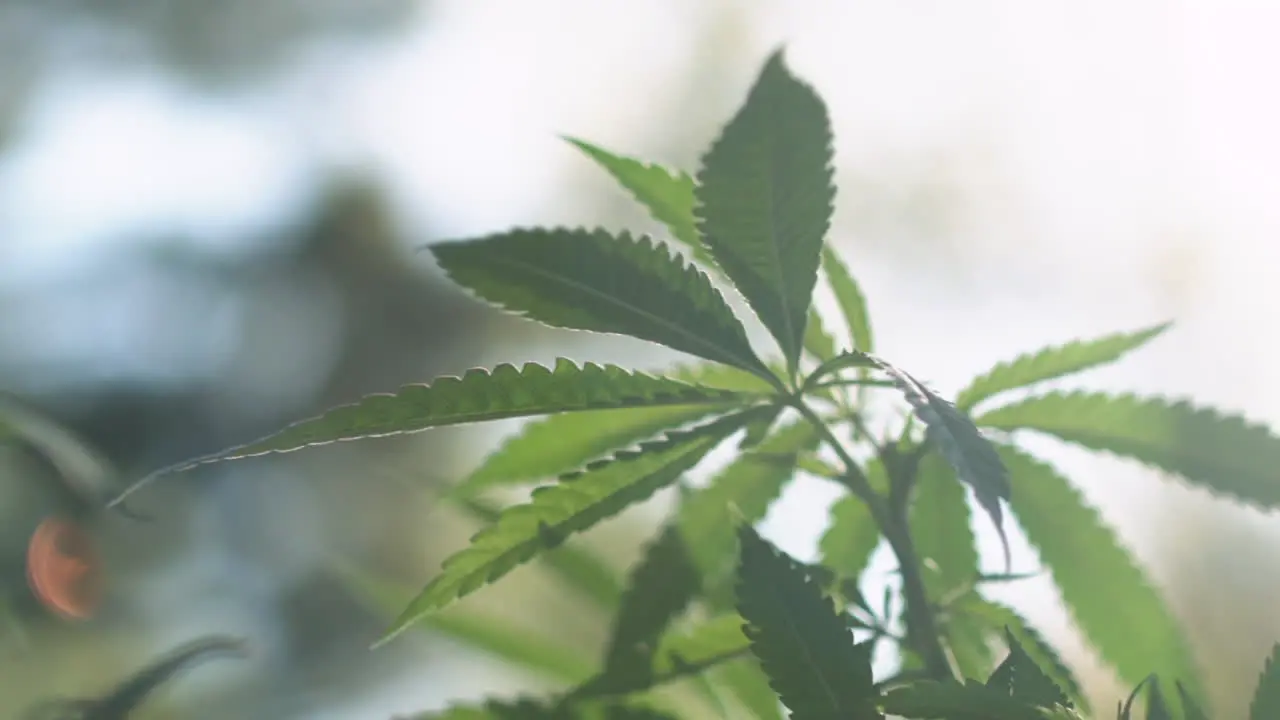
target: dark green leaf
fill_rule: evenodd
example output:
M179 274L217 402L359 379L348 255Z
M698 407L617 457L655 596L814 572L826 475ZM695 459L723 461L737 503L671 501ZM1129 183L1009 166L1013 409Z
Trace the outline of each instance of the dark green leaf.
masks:
M989 627L1004 628L1013 635L1022 649L1051 680L1055 685L1063 690L1075 706L1088 712L1088 703L1083 691L1073 674L1051 645L1019 614L1007 607L984 599L976 594L971 594L961 604L958 611L982 620Z
M1177 690L1183 709L1185 720L1209 720L1208 716L1191 696L1180 681L1175 681Z
M593 553L590 548L576 545L572 542L567 542L539 556L548 569L556 575L561 586L578 592L593 601L596 606L611 611L616 607L622 596L622 588L616 572ZM497 522L501 514L501 510L477 498L454 499L456 504L485 523L490 524Z
M633 504L641 502L697 464L713 448L751 419L750 412L720 419L692 430L669 433L666 439L643 444L637 450L620 452L614 459L589 465L585 471L564 476L560 483L536 489L529 503L504 510L496 523L474 535L469 546L445 560L440 574L412 601L380 643L385 643L418 619L495 580L543 550L557 546L569 535L586 529Z
M607 171L643 205L647 208L653 217L667 227L675 238L691 250L695 258L709 265L713 262L700 241L694 218L695 190L694 179L684 172L642 162L634 158L614 154L600 147L575 138L565 138L572 144L579 148Z
M671 621L679 615L695 597L700 588L700 575L689 554L677 526L669 524L647 549L633 571L619 607L604 663L606 673L629 673L639 669L647 672L659 639Z
M832 136L826 109L819 95L788 72L780 51L769 58L739 113L730 121L703 160L696 190L698 205L695 210L701 235L712 255L780 345L789 368L797 366L823 244L830 222L835 195L832 167Z
M677 522L688 549L706 580L713 584L732 571L737 557L735 521L753 523L763 519L771 505L794 475L795 454L815 448L818 443L818 433L810 423L797 421L779 428L753 452L744 454L713 477L705 487L694 492L680 505Z
M957 397L956 406L966 411L984 400L1006 391L1069 375L1116 361L1125 354L1145 344L1165 331L1171 323L1163 324L1128 333L1118 333L1091 340L1079 340L1064 345L1045 348L1034 354L1027 354L997 365L985 374L975 379Z
M1250 423L1242 417L1223 415L1214 410L1162 399L1077 392L1068 394L1053 393L989 411L978 420L982 425L1005 430L1025 429L1042 432L1091 449L1128 457L1183 477L1196 485L1244 502L1268 508L1280 507L1280 483L1276 479L1276 468L1280 466L1280 439L1264 426Z
M832 604L796 562L759 537L748 525L740 529L741 559L738 588L739 610L747 623L744 630L775 691L790 710L792 720L814 720L883 718L875 707L876 692L873 686L870 661L871 643L854 645L848 625L836 612Z
M1033 720L1058 717L1033 705L976 682L962 684L952 681L922 681L890 690L884 696L882 708L890 714L910 718L945 720Z
M822 251L822 265L845 319L847 327L854 349L869 353L874 351L873 335L865 297L860 287L834 249L828 245Z
M726 410L722 405L674 405L655 407L564 413L527 423L516 435L512 435L452 492L460 496L470 496L492 487L514 485L539 481L575 470L614 451L654 437L664 431L677 428Z
M1160 687L1159 678L1155 676L1149 684L1147 702L1147 709L1146 720L1174 720L1173 716L1170 710Z
M616 237L605 231L524 229L474 240L438 243L430 247L442 269L454 280L486 300L540 322L557 327L628 335L771 378L772 374L752 350L744 328L705 274L679 257L672 257L667 247L645 238L634 240L626 232Z
M1272 647L1272 652L1266 662L1255 690L1250 709L1250 720L1273 720L1280 717L1280 643Z
M1102 658L1113 666L1124 681L1134 683L1153 670L1163 677L1182 678L1198 688L1199 674L1181 628L1139 566L1114 533L1067 480L1049 466L1010 446L1002 445L998 449L1017 484L1011 505L1031 544L1038 550L1042 564L1048 568L1074 621Z
M1071 708L1072 702L1063 689L1058 687L1050 677L1022 647L1010 630L1006 628L1006 641L1009 651L1006 657L991 675L986 686L1037 706L1046 707L1057 705Z
M930 566L924 577L933 600L939 600L954 591L974 582L978 574L979 559L970 520L970 510L963 486L955 482L945 460L931 450L925 454L919 463L914 497L909 514L910 527L918 556Z

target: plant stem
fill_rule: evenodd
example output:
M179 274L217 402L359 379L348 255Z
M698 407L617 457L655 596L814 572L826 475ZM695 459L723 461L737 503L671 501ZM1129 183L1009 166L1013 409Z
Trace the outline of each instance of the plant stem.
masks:
M861 468L823 420L799 397L794 397L791 403L816 429L845 466L844 484L865 503L897 559L903 581L903 591L909 628L908 639L920 655L930 676L939 681L954 678L951 666L940 640L940 634L920 570L921 565L908 529L905 512L895 513L880 495L874 492Z

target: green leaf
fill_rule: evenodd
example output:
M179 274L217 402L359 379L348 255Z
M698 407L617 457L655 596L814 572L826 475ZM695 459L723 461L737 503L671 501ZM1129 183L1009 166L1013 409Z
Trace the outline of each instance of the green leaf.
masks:
M740 528L741 556L738 587L739 611L748 624L743 628L775 691L791 712L791 720L811 720L883 718L875 707L876 691L873 684L870 660L871 643L854 645L848 625L836 612L831 602L795 561L774 548L747 525Z
M983 375L976 378L957 396L956 407L967 411L984 400L1006 391L1030 386L1040 382L1062 377L1113 362L1129 352L1140 347L1164 332L1172 323L1163 324L1127 333L1118 333L1090 340L1078 340L1064 345L1045 348L1034 354L1024 354L1011 361L1000 363Z
M1223 415L1214 410L1162 399L1077 392L1068 394L1054 393L995 409L983 415L978 422L984 426L1006 430L1026 429L1044 433L1088 448L1127 457L1180 476L1201 487L1263 508L1280 508L1280 482L1276 482L1276 468L1280 466L1280 439L1264 426L1250 423L1242 417Z
M834 249L827 245L822 252L822 265L843 314L854 349L869 353L874 351L873 335L865 297L860 287Z
M768 677L761 668L758 660L751 655L716 667L712 670L713 676L726 686L738 701L750 714L756 720L783 720L783 707L769 685Z
M909 513L909 524L917 553L922 561L930 562L932 572L925 573L925 580L933 600L939 600L954 591L974 582L979 572L979 559L970 520L970 512L963 486L955 482L945 461L935 452L929 451L922 457L918 467L915 494Z
M856 496L848 495L836 501L830 508L830 522L819 543L822 564L830 568L843 578L857 578L861 576L880 541L880 531L865 504Z
M980 678L989 675L994 665L994 653L990 643L990 629L971 614L953 614L944 619L945 644L954 660L961 677L969 679Z
M991 518L999 534L1005 554L1006 568L1011 564L1000 501L1008 501L1011 491L1008 472L989 440L984 437L968 416L910 375L887 362L868 354L855 352L851 355L862 355L889 376L912 407L917 417L926 425L928 438L952 467L960 480L972 488L979 504Z
M803 342L803 349L820 362L828 360L836 356L837 352L835 340L824 328L821 316L814 308L810 308L807 315L806 325Z
M1148 689L1147 708L1146 720L1174 720L1173 716L1166 701L1160 686L1158 677L1153 677Z
M714 476L705 487L695 491L687 497L678 509L677 522L686 545L707 583L715 583L734 569L737 557L736 522L754 523L764 518L769 508L794 476L796 454L816 448L819 441L818 432L809 422L795 421L778 429L752 452L745 453Z
M442 269L455 281L491 303L551 326L632 336L770 378L774 376L752 350L745 330L707 276L680 257L672 257L668 248L647 238L634 239L626 233L615 236L603 230L521 229L476 240L444 242L429 246Z
M695 185L693 178L683 171L668 169L658 165L645 163L637 159L612 153L598 146L576 138L567 137L566 140L577 147L602 167L639 202L646 207L654 218L665 225L676 239L692 250L694 257L709 266L713 261L700 241L694 215Z
M657 709L635 705L615 704L592 704L568 707L553 705L541 700L524 698L515 700L491 700L481 705L462 705L451 707L439 712L431 712L414 715L407 720L676 720L674 716Z
M1022 649L1051 680L1055 685L1063 690L1075 706L1088 712L1089 708L1084 692L1071 671L1057 653L1053 646L1019 614L1010 608L984 599L975 593L967 597L958 609L961 613L981 619L988 627L1002 627L1013 636Z
M696 190L698 205L695 211L702 237L712 255L780 345L789 369L795 369L799 357L823 244L830 222L834 201L832 135L826 109L819 95L787 71L781 50L769 58L738 114L728 123L703 160Z
M459 607L426 618L424 627L491 655L515 667L527 670L554 681L569 683L578 682L592 674L594 664L588 654L565 647L549 638L492 615L469 612ZM404 598L412 595L411 589L398 583L382 579L355 564L344 564L335 568L335 573L357 598L376 612L394 615L402 605Z
M1072 717L1055 714L976 682L962 684L952 681L921 681L890 690L884 697L881 707L890 714L910 718L924 718L942 720L1035 720L1039 718Z
M605 673L628 673L637 669L648 670L659 639L670 623L688 606L700 589L700 575L689 554L678 527L672 523L647 547L641 560L634 568L619 607L604 663Z
M1209 720L1208 715L1201 708L1191 696L1180 681L1175 681L1177 690L1184 712L1185 720Z
M552 573L556 575L562 587L576 591L592 601L597 607L611 611L616 607L622 596L621 584L614 570L593 553L590 548L578 546L571 542L567 542L543 554L539 558ZM487 524L496 523L501 515L501 510L477 498L455 498L454 503Z
M1104 660L1111 664L1126 683L1135 683L1153 670L1163 677L1184 679L1199 688L1199 674L1181 628L1128 550L1069 482L1048 465L1011 446L1001 445L998 449L1017 484L1011 505L1031 544L1038 550L1042 563L1047 567L1078 627Z
M701 460L713 448L751 419L751 411L720 419L696 429L669 433L664 440L642 444L639 449L620 452L614 459L589 465L585 471L564 476L560 483L536 489L529 503L504 510L496 523L476 534L468 547L445 560L440 574L413 600L379 644L387 642L418 619L495 580L544 549L558 546L568 534L583 531L672 483Z
M1250 720L1272 720L1280 717L1280 643L1272 647L1272 652L1266 662L1253 696L1250 711Z
M1007 656L991 675L986 685L1010 696L1041 707L1050 707L1056 705L1071 707L1072 703L1067 694L1063 691L1022 647L1010 630L1006 627L1006 641L1009 651Z
M334 407L320 416L296 423L260 440L174 466L165 471L179 471L207 463L289 451L333 442L417 432L431 428L561 412L624 408L702 404L725 410L750 402L750 394L705 387L607 365L585 363L579 368L573 361L559 357L553 370L531 362L520 368L504 363L491 370L473 368L460 377L439 377L430 384L405 385L397 393L368 395L356 403Z
M664 431L674 429L725 411L724 406L706 405L675 405L640 408L563 413L527 423L518 433L505 440L499 448L487 456L481 465L452 491L459 496L470 496L493 487L515 485L539 481L575 470L614 451L654 437Z

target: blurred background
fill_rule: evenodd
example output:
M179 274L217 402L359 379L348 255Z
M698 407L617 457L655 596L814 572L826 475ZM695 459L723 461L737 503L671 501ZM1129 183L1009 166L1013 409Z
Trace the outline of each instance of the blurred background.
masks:
M1048 344L1175 319L1175 329L1145 351L1087 379L1095 386L1191 396L1267 423L1280 420L1279 348L1271 339L1280 228L1280 104L1273 89L1280 7L1248 2L1069 3L783 0L507 0L0 0L0 384L83 434L128 476L255 437L333 404L479 365L569 357L659 367L675 358L640 343L546 330L498 315L445 283L419 245L538 223L657 229L599 169L558 138L563 134L691 170L774 46L787 42L789 65L825 95L836 127L839 187L835 237L869 297L881 353L949 394L996 361ZM398 608L476 528L474 520L433 509L434 489L465 472L504 426L481 426L230 463L164 479L133 499L151 523L103 517L94 526L111 580L100 614L85 623L16 617L0 637L0 716L9 717L38 697L97 694L158 653L204 632L244 635L255 645L251 661L208 666L166 690L144 717L373 719L542 685L428 628L372 654L366 650ZM1218 709L1234 717L1279 629L1278 522L1173 485L1129 464L1035 444L1075 480L1145 563L1187 623ZM459 622L500 615L588 649L604 642L608 619L585 612L531 567L461 603ZM1122 691L1071 631L1047 578L1007 586L999 592L1065 646L1104 706ZM800 483L770 512L765 533L795 555L812 558L829 489ZM620 569L634 557L654 518L641 508L593 533ZM352 566L403 590L381 605L349 583ZM1035 566L1026 545L1014 547L1023 569Z

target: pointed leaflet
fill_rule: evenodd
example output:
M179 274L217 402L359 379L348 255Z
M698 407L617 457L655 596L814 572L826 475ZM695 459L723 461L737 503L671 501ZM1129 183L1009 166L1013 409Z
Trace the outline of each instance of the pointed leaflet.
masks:
M835 340L824 328L821 316L814 308L810 308L807 314L806 326L803 341L803 349L820 362L828 360L836 356L837 352Z
M743 327L705 274L679 257L672 257L667 247L645 238L635 240L625 233L615 236L603 230L539 229L520 229L475 240L444 242L429 246L438 263L451 279L486 300L508 310L555 327L628 335L771 378L771 373L753 351Z
M1008 501L1011 490L1008 472L989 440L985 438L967 415L929 389L909 374L870 354L854 351L848 355L864 358L889 376L913 408L916 416L926 425L928 438L952 467L961 481L972 488L978 502L991 518L999 534L1005 554L1005 566L1010 566L1009 548L1004 529L1000 500Z
M789 368L797 366L822 248L833 210L832 135L826 109L819 95L788 72L780 51L769 58L738 114L730 121L705 157L698 177L696 214L702 237L717 262L780 345Z
M674 405L655 407L564 413L530 422L486 457L482 464L453 490L459 496L470 496L493 487L516 485L539 481L575 470L614 451L654 437L665 430L674 429L724 411L725 406L707 405Z
M1000 445L998 449L1018 486L1010 505L1031 544L1038 550L1041 562L1048 568L1078 628L1103 659L1113 666L1123 681L1134 683L1153 671L1166 678L1181 678L1197 689L1199 673L1180 626L1127 549L1067 479L1050 467L1012 446Z
M638 450L620 452L614 459L590 465L582 472L565 476L560 483L536 489L529 503L504 510L497 522L473 536L470 546L445 560L440 574L413 600L380 643L385 643L418 619L495 580L544 549L557 546L568 534L583 531L600 521L650 497L655 491L676 481L682 473L696 465L713 448L748 421L754 413L746 411L691 430L669 433L666 439L640 445Z
M1280 717L1280 644L1274 646L1271 654L1266 662L1255 691L1250 710L1250 720L1272 720Z
M1158 677L1153 677L1149 685L1147 701L1147 707L1146 720L1174 720L1160 685Z
M668 169L658 165L645 163L637 159L612 153L598 146L576 138L565 138L602 167L638 201L648 209L653 218L664 224L676 239L692 251L694 258L711 266L713 261L700 241L694 215L695 185L693 178L683 171Z
M1045 348L1034 354L1023 355L1011 361L998 364L987 373L975 379L957 396L956 405L965 411L986 399L1008 390L1026 387L1041 382L1061 377L1113 362L1129 352L1145 344L1165 331L1171 323L1163 324L1127 333L1118 333L1091 340L1078 340L1064 345Z
M836 612L832 604L798 564L744 525L740 530L741 558L738 580L738 610L746 621L744 632L751 641L751 650L760 660L774 690L790 711L791 720L827 720L841 717L850 720L883 719L874 706L877 694L872 681L870 658L871 644L854 645L848 625Z
M988 687L1038 706L1049 707L1056 705L1071 707L1072 702L1063 689L1058 686L1023 648L1011 632L1006 627L1006 641L1009 651L1006 657L993 673L986 683Z
M744 454L713 477L705 487L695 491L683 501L678 511L677 523L688 550L707 583L716 583L735 566L737 555L735 522L754 523L764 518L770 506L795 474L795 454L817 448L819 434L809 422L797 421L780 428L758 446L756 451Z
M866 300L858 284L833 248L827 245L822 252L822 265L843 314L854 349L869 353L874 351L873 338Z
M1199 705L1190 695L1180 681L1175 681L1178 695L1182 704L1185 720L1209 720L1208 715L1203 711Z
M648 669L659 638L672 620L682 612L698 593L700 576L691 558L678 528L669 524L648 547L632 573L618 610L604 661L605 673L627 673L639 669Z
M541 555L540 559L556 577L562 587L578 592L595 603L598 607L611 611L615 608L622 594L621 584L614 570L594 553L591 548L567 542ZM486 524L496 523L501 515L501 509L477 498L454 498L455 504Z
M1007 633L1011 633L1022 649L1051 680L1055 685L1063 690L1076 707L1088 711L1087 700L1077 680L1053 647L1020 615L1010 608L984 599L974 592L963 601L956 611L980 620L989 627L1003 627Z
M970 511L963 487L953 481L946 463L935 451L925 453L918 466L914 498L910 509L909 522L916 550L921 560L932 561L932 572L926 571L924 575L932 599L936 601L975 580L979 570L978 563L979 559L970 522Z
M1078 392L1069 394L1053 393L992 410L978 419L982 425L1003 430L1031 429L1092 449L1131 458L1182 477L1207 490L1265 508L1280 508L1280 482L1276 482L1276 468L1280 466L1280 439L1265 427L1238 416L1223 415L1212 409L1156 398Z
M1057 714L974 681L963 684L952 681L921 681L891 690L885 694L881 707L890 714L903 717L939 720L1028 720L1075 717L1071 715Z

